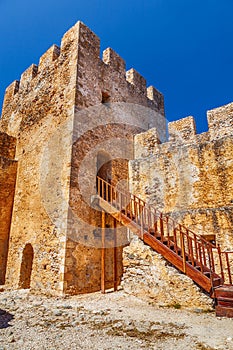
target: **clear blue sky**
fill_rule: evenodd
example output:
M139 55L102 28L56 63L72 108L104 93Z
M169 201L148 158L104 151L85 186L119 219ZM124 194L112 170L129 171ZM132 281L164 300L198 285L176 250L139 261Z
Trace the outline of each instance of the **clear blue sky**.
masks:
M126 61L128 69L133 67L137 70L147 79L148 85L154 85L164 94L167 119L174 120L190 115L194 115L197 123L198 132L207 130L206 110L228 103L233 101L233 0L114 0L70 0L64 1L60 0L0 0L0 104L1 106L5 89L14 79L19 79L22 72L33 63L37 64L40 56L54 43L59 45L62 36L76 21L81 20L87 25L100 37L102 50L109 46L119 53Z

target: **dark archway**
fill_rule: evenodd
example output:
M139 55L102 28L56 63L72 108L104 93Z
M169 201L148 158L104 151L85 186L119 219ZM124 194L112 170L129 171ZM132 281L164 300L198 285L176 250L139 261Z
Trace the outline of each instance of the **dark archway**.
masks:
M111 182L112 176L112 162L111 157L107 152L103 151L99 151L97 155L97 176L98 176L103 179L107 182Z
M112 161L110 156L107 152L103 151L99 151L97 155L97 161L96 165L97 171L97 181L96 183L97 193L104 197L108 192L108 187L106 183L102 183L101 187L99 182L98 177L104 180L108 183L111 183L112 177Z
M19 288L25 289L30 288L31 275L32 271L32 267L34 254L33 249L31 244L26 244L26 246L24 247L21 265L20 274L19 284Z

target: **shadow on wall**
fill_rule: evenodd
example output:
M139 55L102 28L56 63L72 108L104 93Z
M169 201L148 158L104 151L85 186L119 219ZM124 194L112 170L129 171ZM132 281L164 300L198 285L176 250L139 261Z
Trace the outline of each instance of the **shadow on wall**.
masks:
M2 329L7 328L12 326L10 324L9 326L9 322L15 317L13 315L9 313L4 310L0 309L0 329Z
M25 289L30 288L31 275L32 271L32 267L34 254L33 249L31 244L26 244L26 246L24 248L23 253L21 266L20 273L19 288Z

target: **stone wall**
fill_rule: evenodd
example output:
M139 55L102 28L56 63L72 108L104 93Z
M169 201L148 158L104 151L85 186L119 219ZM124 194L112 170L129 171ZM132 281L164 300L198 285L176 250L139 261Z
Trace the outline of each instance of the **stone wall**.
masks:
M93 292L100 289L101 265L101 212L91 207L91 196L96 193L96 176L100 170L98 166L98 157L100 153L105 154L106 159L102 166L108 163L110 175L102 173L102 177L119 186L123 182L127 187L128 173L128 160L133 159L133 136L142 130L147 130L149 125L156 125L163 135L165 128L163 97L154 87L146 88L146 80L132 68L129 72L125 72L125 62L119 55L109 48L103 52L103 59L99 58L100 50L99 38L86 27L80 26L80 32L81 38L78 49L77 83L71 168L70 199L69 205L68 234L69 240L67 244L64 283L67 293ZM106 286L113 286L113 252L111 239L106 244ZM117 236L123 238L118 239L117 256L118 264L117 281L119 284L122 274L122 244L125 243L127 233L126 229L117 227ZM107 227L109 236L113 236L113 220L107 215Z
M165 213L172 215L176 221L182 223L195 232L202 235L216 235L217 243L220 243L223 249L233 249L233 243L233 154L233 103L210 111L208 117L209 130L201 135L196 134L195 123L191 116L168 124L169 140L161 145L155 128L135 136L135 160L130 162L130 177L131 191L155 206Z
M100 254L94 231L100 227L100 213L93 210L90 201L91 195L96 193L97 160L99 152L107 152L115 165L112 169L113 179L125 180L128 160L133 158L132 136L151 127L157 127L164 134L164 115L163 96L153 86L147 89L145 79L133 69L126 72L124 60L110 48L106 49L101 60L99 38L82 23L78 22L63 36L60 47L54 45L40 58L38 66L33 64L21 76L20 81L15 81L6 89L0 125L0 130L17 138L16 158L18 162L18 171L11 228L6 283L13 288L27 284L22 277L31 275L31 290L46 293L81 293L100 289ZM111 252L107 259L107 268L112 269ZM30 271L24 271L28 258L30 262ZM119 279L122 272L122 264L119 264ZM111 272L107 273L107 279L111 279ZM119 246L119 262L122 250Z
M151 248L143 243L137 236L133 235L129 246L124 249L123 257L124 271L122 286L125 292L135 295L156 305L162 307L171 307L178 308L183 307L192 309L209 310L213 309L213 302L191 279L180 272L170 264L159 254Z
M17 170L17 161L14 160L16 143L16 139L4 133L0 133L0 224L0 284L5 284L5 278L7 259L9 243L9 237L11 220L13 203L14 199L15 186Z

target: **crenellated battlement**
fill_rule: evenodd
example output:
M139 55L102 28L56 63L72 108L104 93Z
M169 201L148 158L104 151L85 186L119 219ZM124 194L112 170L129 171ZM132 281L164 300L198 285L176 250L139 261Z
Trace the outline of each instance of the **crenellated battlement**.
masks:
M39 73L41 71L52 64L52 62L58 58L60 54L60 47L54 44L41 56L39 62L38 69Z
M146 95L147 91L146 85L146 81L144 77L143 77L133 68L132 68L126 72L126 80L136 88L134 89L137 89L141 91L142 93Z
M196 133L196 126L194 118L191 116L189 116L182 119L168 123L168 125L169 141L174 142L189 142L195 139Z
M102 59L105 64L108 65L121 74L125 75L126 68L125 70L126 65L124 59L119 56L112 48L108 48L102 52L104 53L103 54Z
M228 135L232 135L233 133L233 102L226 105L211 110L207 112L207 117L209 129L210 137L212 139L216 139L221 138Z
M233 136L233 102L215 109L207 111L208 127L208 131L200 134L196 134L196 125L194 117L190 116L168 123L168 136L167 141L162 143L158 136L158 132L156 128L151 129L135 136L135 158L144 158L158 153L170 147L182 147L182 145L198 145L219 140L228 136Z
M31 65L31 66L24 71L21 75L19 86L19 92L22 91L26 91L30 88L31 82L36 76L38 71L38 66L34 64Z
M12 83L6 90L2 112L1 129L12 134L16 135L15 130L12 126L17 118L16 124L22 128L28 124L25 115L30 114L30 126L32 122L33 103L35 107L43 104L43 110L35 111L36 116L34 121L36 122L50 107L46 108L47 101L52 99L54 104L54 109L64 108L64 101L67 101L66 108L83 108L104 102L102 96L105 92L110 98L110 102L122 102L137 103L146 106L164 114L163 97L154 87L147 88L145 79L133 68L126 72L125 66L125 62L113 49L109 48L103 51L102 60L100 57L100 38L81 22L77 22L74 26L67 31L62 38L60 46L53 45L40 57L38 65L33 64L22 73L20 80ZM63 97L63 104L59 108L60 98L61 94ZM13 121L12 113L15 116ZM64 109L64 114L68 113Z
M228 136L233 135L233 103L231 103L208 111L207 110L208 131L201 134L196 134L196 128L195 119L191 116L175 121L168 123L168 127L169 139L170 142L187 143L196 143L215 140Z

